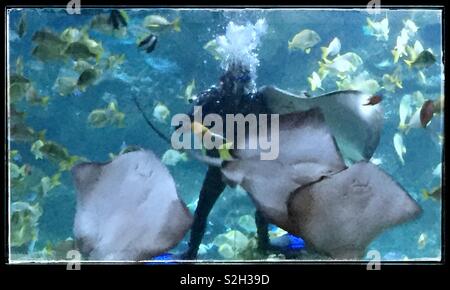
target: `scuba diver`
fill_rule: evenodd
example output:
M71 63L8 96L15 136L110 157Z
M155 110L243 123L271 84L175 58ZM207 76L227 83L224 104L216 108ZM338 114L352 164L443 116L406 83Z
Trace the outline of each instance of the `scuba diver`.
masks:
M239 63L233 63L221 77L218 86L214 86L209 89L198 94L193 101L193 106L202 106L202 114L218 114L224 121L227 114L242 114L245 116L249 114L270 114L270 110L266 106L262 97L258 92L252 92L251 88L252 82L249 69ZM220 167L212 166L208 167L200 192L197 207L194 214L194 221L191 229L188 249L182 256L183 259L195 259L206 228L208 216L214 205L225 188L227 184L223 181ZM269 249L268 224L260 212L256 210L255 217L255 221L257 226L258 240L258 245L261 250ZM214 149L206 152L206 155L217 158L219 155L218 150ZM192 121L194 117L194 108L192 108L189 114Z
M219 80L219 84L208 89L200 93L192 99L192 109L187 113L193 123L194 119L194 108L201 106L203 115L212 114L217 114L224 120L227 114L241 114L245 116L249 114L270 114L271 112L260 92L251 89L254 85L249 68L238 62L229 65L228 69L223 73ZM196 259L198 250L204 235L207 223L208 216L219 197L227 185L223 178L220 165L210 161L220 159L219 149L206 150L206 156L200 156L191 152L192 157L208 165L207 171L200 191L197 206L195 211L193 224L191 228L187 250L178 257L185 260L191 260ZM291 243L297 244L304 241L289 234L276 240L270 241L268 231L269 224L261 212L257 209L255 212L255 221L257 229L258 241L258 248L262 251L273 250L284 253L287 257L291 254L291 250L296 250L296 247L290 247ZM136 105L146 122L158 136L171 145L171 140L156 128L148 118L135 96L133 99ZM248 132L248 122L244 131ZM235 135L233 140L236 140L236 130L234 130ZM224 132L226 132L226 127L224 127Z

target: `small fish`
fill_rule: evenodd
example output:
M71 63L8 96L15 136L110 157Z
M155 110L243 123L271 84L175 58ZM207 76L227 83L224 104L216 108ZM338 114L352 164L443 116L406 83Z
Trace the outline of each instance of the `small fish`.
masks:
M88 68L82 72L78 78L77 82L77 86L79 87L81 91L85 91L87 87L94 83L98 78L100 74L100 71L96 69L94 69Z
M39 147L39 151L47 158L53 161L59 162L63 160L67 160L71 157L70 156L66 148L65 148L61 145L55 142L51 141L45 141L43 145Z
M379 69L384 69L389 67L392 66L392 62L390 60L386 59L376 64L376 67Z
M426 100L421 91L417 91L412 94L412 96L413 104L417 107L423 106L422 105Z
M65 59L65 56L62 49L61 49L56 46L52 46L45 44L40 44L35 47L32 51L32 56L35 57L41 61L45 62L47 61L60 60Z
M88 123L92 126L96 128L100 128L104 127L109 123L109 119L107 114L105 110L99 109L95 109L97 110L93 110L88 116Z
M159 102L158 102L155 107L153 111L153 117L157 120L162 123L165 123L167 118L170 116L170 111L163 103Z
M82 42L78 41L70 44L64 52L64 54L69 56L76 60L82 59L97 58L97 55L91 51L87 45Z
M415 109L417 110L413 113L406 126L405 133L406 134L408 133L410 129L415 128L423 128L420 118L421 107L417 109Z
M35 159L43 159L44 157L43 153L39 150L44 146L44 141L40 139L39 139L33 143L30 150L33 154L35 157Z
M45 135L45 130L39 131L41 132L36 132L31 128L22 123L12 125L10 129L10 134L11 140L15 141L16 142L33 142L37 139L44 139Z
M29 84L30 82L31 81L22 75L20 74L11 74L9 77L10 84L11 83L16 83L25 84Z
M298 49L302 50L306 53L309 54L311 50L311 48L321 41L321 39L319 35L314 31L313 30L305 29L294 36L291 41L288 41L288 49L290 50L294 50Z
M384 74L382 78L383 86L384 89L390 92L395 92L396 88L400 88L401 89L403 88L402 79L401 68L399 67L398 66L392 74Z
M110 55L106 60L105 70L110 70L114 69L118 67L125 62L125 54L121 54L119 55Z
M77 83L78 79L74 77L58 77L55 82L54 86L51 88L55 91L61 96L66 96L72 94L77 87Z
M226 142L219 146L218 149L220 159L226 161L233 160L233 158L230 152L231 149L233 149L233 142Z
M398 129L402 131L406 129L406 119L410 117L412 113L411 99L412 99L411 95L404 95L401 100L400 102L399 109L399 116L400 120L399 122Z
M27 93L32 87L31 83L28 79L21 75L17 74L11 74L9 77L9 88L8 93L10 98L12 102L16 102L21 100Z
M186 103L192 103L194 98L193 93L193 92L195 89L195 79L193 79L186 87L184 94L184 97L179 97L185 99Z
M10 238L11 246L16 247L20 247L27 244L31 243L37 239L38 233L38 221L42 213L42 209L39 202L32 205L30 203L21 201L16 201L11 204L10 209L10 213L11 215L10 220L11 224L10 229Z
M103 13L101 14L95 15L92 19L90 23L90 28L101 32L107 34L112 34L113 28L111 25L110 14Z
M311 76L312 77L308 77L308 81L311 87L311 91L315 91L318 88L323 90L322 86L322 82L319 76L316 72L313 72Z
M423 233L421 233L419 237L417 242L418 244L418 249L420 250L424 248L425 248L425 247L427 243L428 238L427 234Z
M164 164L169 166L173 166L177 165L180 161L184 161L184 162L188 160L187 154L185 152L181 153L179 151L171 149L169 149L163 154L162 159L161 159Z
M413 60L405 60L405 62L408 66L410 68L414 67L420 69L428 68L436 62L436 58L430 51L426 50L424 50Z
M441 200L442 190L442 189L441 185L435 187L430 190L424 189L422 189L422 193L424 200L426 200L431 197L432 199L437 200Z
M319 62L319 69L318 74L322 80L323 80L328 73L332 73L343 79L345 78L347 73L355 72L357 69L363 62L360 56L353 52L349 52L342 55L337 56L332 60L324 60Z
M402 23L404 23L404 27L408 32L410 36L414 36L414 35L419 29L419 28L412 20L408 19L407 20Z
M107 125L114 125L120 128L124 127L125 114L119 111L117 103L115 100L112 100L107 106L106 108L93 110L88 117L88 123L92 126L96 128L101 128Z
M26 17L25 13L23 13L20 18L17 27L17 33L20 38L21 38L25 35L27 27L27 24Z
M127 13L124 10L120 9L118 10L112 10L115 12L107 13L102 13L94 16L91 21L88 27L92 29L100 32L104 34L110 35L121 38L126 36L127 32L127 28L129 20Z
M150 35L146 37L141 41L138 44L138 48L141 49L145 50L147 53L151 53L154 49L157 43L158 39L156 35L152 34L150 34Z
M177 32L181 31L180 26L180 19L179 17L174 20L175 21L169 22L165 17L158 15L149 15L144 18L143 25L146 28L151 30L160 31L165 30L170 28Z
M10 111L9 120L9 124L11 127L16 125L19 124L24 124L25 120L26 114L25 112L19 111L16 109L14 104L10 104Z
M113 28L113 29L117 30L121 28L122 27L126 27L128 24L128 17L125 11L123 10L117 10L115 9L111 11L109 19L109 24L110 22Z
M81 39L83 32L82 33L79 29L72 27L67 27L60 35L60 39L61 39L67 43L70 43L78 41Z
M11 178L12 178L19 181L23 181L23 179L27 176L31 174L31 169L30 165L26 164L25 164L20 167L17 164L10 162L10 172Z
M428 100L424 102L420 111L420 121L423 128L424 128L428 125L432 118L434 113L434 103L432 100Z
M56 49L60 49L64 48L67 44L67 42L62 39L59 35L49 29L45 28L35 32L31 40L39 45L44 45L55 48Z
M220 60L222 57L218 50L219 47L216 39L212 39L203 46L203 50L204 49L210 53L216 60Z
M414 46L406 45L406 51L409 58L409 60L405 60L405 62L410 63L414 62L418 55L424 51L424 49L420 41L416 40L414 44Z
M222 136L213 132L202 124L194 121L191 125L192 130L195 136L197 136L200 140L204 140L205 137L209 139L210 140L221 140L222 144L217 148L218 150L219 156L222 160L226 161L228 160L232 160L233 158L230 152L230 151L233 147L233 142L227 142L227 140Z
M406 147L404 146L403 139L402 135L400 133L396 133L394 136L393 141L395 150L403 166L405 164L403 156L406 152Z
M376 80L372 79L367 71L365 71L354 77L349 76L345 78L341 81L336 81L337 86L341 90L357 90L371 95L375 95L380 89L380 86Z
M66 171L71 169L78 160L81 158L77 156L71 156L66 148L59 144L55 142L51 141L45 141L43 145L39 145L38 151L46 158L53 162L58 163L59 167L59 171Z
M339 54L341 48L341 44L340 40L336 37L329 43L328 47L321 47L322 53L322 59L327 59L329 55L330 56L335 56Z
M387 41L389 38L389 22L387 17L378 22L374 21L369 18L367 18L367 26L363 27L365 34L375 36L378 42L379 41Z
M49 192L61 184L60 180L61 172L58 172L52 176L51 177L47 176L42 177L40 183L33 189L38 192L38 196L41 197L46 197L48 193Z
M394 63L397 63L400 58L405 55L407 55L406 49L409 39L409 35L407 30L406 29L402 29L402 30L396 41L396 45L392 51L392 53L394 57Z
M371 105L375 105L381 102L382 100L382 96L378 95L375 95L370 98L369 98L367 103L363 104L363 106Z

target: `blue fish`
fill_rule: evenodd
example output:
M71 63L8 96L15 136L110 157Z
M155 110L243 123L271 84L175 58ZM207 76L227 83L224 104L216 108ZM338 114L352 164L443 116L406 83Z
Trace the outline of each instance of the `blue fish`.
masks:
M165 253L158 256L153 257L152 260L157 261L170 261L174 259L174 255L170 253ZM145 265L149 265L164 264L176 264L173 262L167 262L163 263L155 262L146 262Z
M305 248L305 243L303 239L299 237L297 237L291 234L287 233L282 236L272 239L271 240L271 245L290 251L291 250L296 251Z
M305 248L305 243L303 239L299 237L297 237L291 234L287 234L288 237L290 242L289 248L293 250L299 250Z

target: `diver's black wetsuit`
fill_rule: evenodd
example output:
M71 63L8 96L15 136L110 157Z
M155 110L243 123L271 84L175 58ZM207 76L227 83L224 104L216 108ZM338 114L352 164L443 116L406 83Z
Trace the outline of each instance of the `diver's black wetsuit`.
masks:
M225 120L226 114L243 114L244 116L250 114L268 114L270 113L261 95L257 93L247 93L245 88L249 85L250 79L249 71L238 65L233 66L221 77L219 87L213 87L199 94L194 102L194 106L202 106L202 112L203 116L212 113L220 115ZM198 205L195 211L193 225L191 229L189 245L189 249L184 253L183 258L188 259L196 259L197 252L205 231L208 216L212 208L220 195L227 186L222 179L221 169L217 167L209 166L199 195ZM263 216L257 210L255 218L258 232L258 241L260 248L267 248L269 241L267 230L268 225ZM215 149L207 152L208 156L218 157L218 153ZM193 118L193 110L189 115Z

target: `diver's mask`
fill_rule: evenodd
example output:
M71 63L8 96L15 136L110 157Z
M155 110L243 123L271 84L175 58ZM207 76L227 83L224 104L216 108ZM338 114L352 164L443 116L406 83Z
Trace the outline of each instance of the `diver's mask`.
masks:
M227 70L220 80L221 86L225 94L237 96L246 95L251 91L251 81L250 70L246 67L239 63L232 63Z

